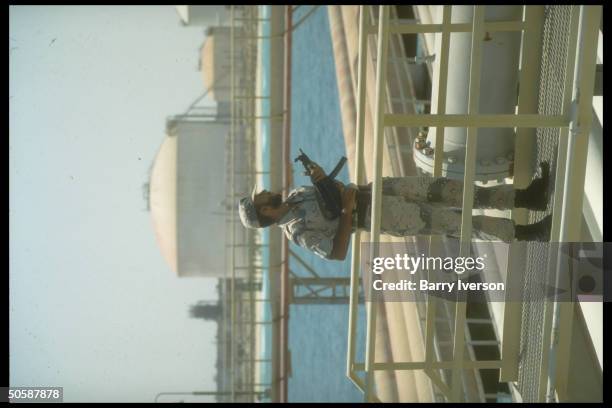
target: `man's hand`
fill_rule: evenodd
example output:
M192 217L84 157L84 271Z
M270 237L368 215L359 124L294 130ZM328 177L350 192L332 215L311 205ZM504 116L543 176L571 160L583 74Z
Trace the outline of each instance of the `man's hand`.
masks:
M310 167L310 177L311 175L313 182L317 182L326 177L326 175L322 168L316 164L312 164Z
M345 188L345 186L342 182L335 180L334 181L340 193L341 194L342 194Z

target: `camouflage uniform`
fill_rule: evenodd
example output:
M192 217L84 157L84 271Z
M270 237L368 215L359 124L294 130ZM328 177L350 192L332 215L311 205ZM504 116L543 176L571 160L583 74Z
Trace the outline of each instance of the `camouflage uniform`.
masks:
M463 182L442 178L435 179L427 176L397 177L383 178L383 185L381 210L381 233L399 237L407 236L439 234L459 237L461 226L461 209ZM288 239L324 258L329 258L333 247L333 242L339 223L339 219L327 220L319 209L323 204L312 186L302 186L292 191L285 202L292 203L292 208L277 224L284 232ZM508 219L484 216L473 216L473 233L475 237L486 240L512 241L515 234L513 221ZM474 208L509 209L514 207L515 190L510 184L487 188L475 186ZM362 228L367 231L370 226L370 207L368 204ZM369 190L371 185L360 187L360 190ZM357 229L359 225L354 225L353 232Z
M324 205L320 197L316 192L314 186L303 186L293 190L288 196L285 202L291 204L291 209L276 223L283 231L288 239L296 244L313 252L323 258L329 258L333 248L333 241L339 225L339 218L331 220L325 218L320 208Z
M399 237L417 235L441 234L460 238L461 228L461 210L463 194L463 182L444 178L434 178L430 176L414 176L412 177L391 177L383 178L381 211L381 233ZM483 216L473 216L473 237L485 240L500 240L511 243L515 235L514 223L511 219ZM473 208L506 210L514 208L515 190L510 184L486 188L475 186ZM369 231L371 210L368 205L363 228Z

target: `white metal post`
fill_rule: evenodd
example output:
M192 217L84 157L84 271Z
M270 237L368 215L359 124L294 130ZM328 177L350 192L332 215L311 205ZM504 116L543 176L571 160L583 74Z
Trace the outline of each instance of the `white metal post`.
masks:
M386 76L388 49L388 30L389 6L379 6L379 15L378 47L377 51L375 116L374 121L375 126L374 137L374 169L372 189L371 222L370 234L371 239L370 262L378 255L380 230L382 187L382 171L383 137L384 128L383 123L384 107L383 103L386 83ZM377 303L373 298L373 289L371 284L367 289L369 293L369 301L367 305L367 324L365 365L366 375L366 387L365 400L370 402L374 387L374 373L373 368L375 356L375 335Z
M230 235L232 244L230 264L231 274L231 293L230 297L231 305L231 336L230 340L231 380L231 390L232 402L234 402L236 397L235 388L235 352L236 346L235 342L236 332L235 281L235 237L235 211L232 211L231 220L231 230ZM235 196L235 124L236 117L235 110L235 52L234 47L235 35L234 6L230 6L231 21L230 36L230 59L231 63L230 83L231 89L230 93L231 107L231 115L230 142L231 150L230 154L231 158L231 185L232 197Z
M440 114L446 114L446 102L448 71L448 62L450 39L451 34L450 29L452 5L443 5L442 28L440 47L440 58L438 68L438 75L437 104L435 113ZM429 362L433 362L434 358L434 339L435 319L438 302L437 297L428 295L427 298L426 315L425 344L425 361ZM436 129L436 139L434 161L434 168L433 177L442 177L443 148L445 127L441 126ZM450 389L443 381L438 371L426 367L425 372L442 393L448 398L450 397ZM431 236L429 239L429 255L441 244L437 237ZM429 270L428 275L432 272Z
M467 133L465 164L465 174L463 196L462 218L460 248L460 257L469 256L471 248L472 222L472 214L476 157L476 152L478 128L469 127ZM475 115L479 110L479 102L482 44L484 33L484 6L474 6L473 22L472 45L470 60L470 73L468 115ZM463 376L464 356L464 348L465 340L464 336L466 309L465 295L458 291L458 297L456 306L453 356L454 360L452 383L452 400L458 402L462 400L460 384Z
M364 30L365 20L365 8L363 5L359 7L360 12L359 23L359 39L358 92L357 121L356 128L357 132L356 139L356 162L354 178L359 186L363 184L365 176L363 157L364 144L363 144L365 125L365 91L366 87L365 78L365 71L367 39L367 34ZM352 242L350 295L349 308L348 338L347 359L347 377L359 388L365 392L361 379L355 375L354 368L356 349L355 345L356 339L359 287L360 251L360 232L359 230L354 233Z
M452 127L470 127L493 128L528 127L534 128L541 127L567 127L570 118L565 115L511 114L447 114L417 115L385 114L385 126L424 127L437 127L441 126Z
M508 249L508 261L506 267L507 272L506 276L507 288L505 295L502 343L501 344L501 356L504 363L500 372L500 382L516 381L518 377L518 362L520 343L521 314L522 304L518 300L522 295L514 288L519 288L523 267L524 245L510 245ZM519 84L533 84L538 82L541 57L541 35L544 18L544 6L525 6L523 15L525 27L522 37L522 46ZM513 167L514 171L513 187L517 188L527 185L531 180L531 165L534 153L536 129L524 128L518 128L516 132ZM531 86L519 86L518 114L537 112L538 88ZM527 209L513 209L511 215L516 224L527 224Z

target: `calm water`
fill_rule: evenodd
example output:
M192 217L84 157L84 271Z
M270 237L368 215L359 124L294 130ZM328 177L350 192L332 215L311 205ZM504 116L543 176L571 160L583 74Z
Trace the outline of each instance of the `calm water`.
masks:
M327 10L325 6L321 6L295 30L293 37L291 156L295 158L300 147L329 173L345 151L333 54ZM363 401L363 396L345 376L346 362L348 319L348 305L291 305L290 310L289 339L292 361L292 376L289 382L289 400L296 402L356 402ZM327 261L291 243L291 248L323 277L350 276L350 251L345 261ZM365 337L365 311L360 306L358 329L358 360L363 361ZM263 94L267 96L269 88L268 44L263 43ZM300 163L296 163L294 170L294 186L311 185L309 179L305 176ZM270 335L269 329L264 335L266 345L262 351L264 357L271 356ZM308 276L307 272L296 262L292 260L290 268L300 276ZM311 10L311 6L303 6L298 9L294 17L295 22ZM345 183L349 181L348 166L345 166L336 178ZM262 124L262 133L267 136L269 128L267 124ZM269 15L269 7L261 7L265 17ZM269 105L264 102L264 116L269 110ZM264 149L264 163L268 160L268 151ZM270 34L269 27L264 27L264 35ZM267 297L268 281L263 285ZM270 370L265 375L270 381ZM269 320L269 309L265 318Z

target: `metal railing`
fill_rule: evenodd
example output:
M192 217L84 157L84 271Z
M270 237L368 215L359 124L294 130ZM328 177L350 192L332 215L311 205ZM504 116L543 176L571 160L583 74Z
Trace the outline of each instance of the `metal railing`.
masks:
M237 397L264 395L274 400L287 401L289 356L287 343L288 317L289 276L287 268L281 290L281 310L272 313L272 321L257 321L254 314L256 303L266 302L273 303L270 299L256 299L252 290L239 292L235 286L239 279L245 279L243 274L240 278L237 272L246 270L248 282L259 281L263 278L261 272L266 266L259 264L256 252L262 241L262 232L243 229L233 210L229 222L230 243L227 247L229 262L228 274L230 311L228 321L231 329L229 361L230 389L226 395L234 402ZM238 176L247 181L243 185L252 186L258 174L269 174L269 172L255 170L256 157L255 146L256 126L262 121L284 121L285 134L283 138L286 144L284 150L289 167L284 182L284 191L292 184L288 156L289 150L290 98L289 77L291 62L290 58L285 60L286 69L285 94L284 100L287 104L281 112L260 114L256 113L256 102L263 100L271 100L271 95L258 95L256 89L257 77L257 58L260 42L286 38L288 50L291 45L291 33L302 24L317 10L318 6L313 6L297 22L292 22L291 17L296 8L287 5L285 11L286 27L281 33L258 33L262 23L271 21L270 17L261 17L260 6L245 6L238 8L230 5L230 64L229 68L231 113L227 181L229 185L227 202L234 202L236 198L248 195L251 191L236 191ZM280 325L281 332L280 352L274 349L272 358L255 358L258 352L254 345L256 327L261 325ZM249 363L247 380L238 382L236 378L240 375L237 365L237 342L246 339L250 342L250 358L239 361ZM254 364L268 364L282 367L277 377L273 374L271 382L254 382ZM239 170L237 142L240 138L246 141L247 152L240 152L242 161L248 164L248 170ZM236 249L247 247L249 252L246 266L236 265ZM246 244L239 244L236 235L236 225L247 233ZM239 303L248 305L249 316L239 316L236 308ZM284 266L288 264L288 242L283 245L286 255L282 262ZM242 298L247 292L247 299Z
M594 87L599 26L602 10L602 6L581 6L578 30L580 34L574 68L568 71L568 77L572 76L572 81L566 80L565 106L571 113L571 123L568 130L563 128L562 132L569 132L564 148L559 150L558 162L566 162L566 167L563 175L564 185L560 221L559 242L576 242L581 241L582 224L581 220L583 204L588 141L593 115L592 103ZM554 400L556 392L562 400L566 399L568 385L569 363L573 319L575 302L555 302L552 332L553 336L551 349L554 354L563 358L557 358L548 376L548 400ZM569 104L569 89L571 89L573 103ZM560 145L564 144L563 134L560 138Z
M579 58L569 61L576 64L576 77L565 77L566 87L574 90L575 111L568 104L561 115L544 115L524 112L519 105L519 114L494 115L478 113L482 51L482 39L486 31L521 31L529 29L529 6L525 7L524 20L491 23L484 20L484 6L474 6L473 24L451 24L451 6L444 6L442 24L423 24L389 23L389 6L379 6L374 131L374 170L370 233L371 239L370 260L377 254L380 234L383 131L388 127L400 126L417 127L437 127L439 136L445 127L467 127L467 134L460 248L460 256L468 256L471 249L473 199L478 128L489 127L536 128L548 127L572 130L567 142L572 147L560 149L560 161L568 161L563 188L556 190L558 199L563 194L562 214L556 213L554 225L561 225L561 232L551 237L560 241L579 240L579 220L581 215L587 140L590 123L597 39L601 6L582 6L580 35L583 40ZM372 286L368 288L365 363L356 362L356 338L360 256L360 232L356 232L352 242L351 281L347 360L347 377L363 392L366 401L377 401L373 375L376 370L408 370L423 369L449 401L463 401L461 382L463 369L502 368L509 363L518 364L518 350L510 354L508 348L499 360L464 360L466 337L466 297L457 298L454 321L453 359L449 361L433 361L435 305L433 297L428 296L426 322L425 361L378 363L374 359L377 303L372 296ZM427 114L389 114L384 112L389 33L442 33L442 53L438 72L440 95L437 113ZM469 99L467 115L445 114L445 99L447 82L449 37L451 32L472 32L472 43L470 61ZM364 6L360 6L359 37L357 129L355 179L357 184L364 185L363 150L365 103L365 61L367 53L367 36L374 33L375 27L366 23ZM574 303L556 304L556 321L567 334L571 332L571 315ZM552 389L563 393L567 385L567 357L556 363L556 377L551 378ZM558 335L557 355L569 355L568 343L571 336ZM450 387L432 373L441 368L452 369L452 379ZM440 175L442 156L435 155L434 175ZM504 342L506 338L516 336L511 330L504 330ZM365 382L357 375L357 371L365 371ZM523 67L535 62L522 60ZM504 319L510 319L508 308Z
M229 312L223 319L224 333L229 332L229 361L225 361L221 370L226 370L229 378L229 390L220 390L219 396L228 397L232 401L265 397L269 397L271 384L255 381L256 365L271 364L271 360L257 357L256 341L257 331L261 325L268 325L272 321L261 321L256 318L256 305L270 300L257 298L255 282L262 282L262 269L260 252L262 237L255 231L242 228L237 216L236 208L232 208L228 221L229 242L226 246L228 266L226 281L229 287L226 293ZM239 9L230 5L230 27L229 49L230 61L229 72L221 75L229 75L230 89L230 129L228 142L226 182L229 184L226 202L234 203L237 197L249 195L250 191L236 191L236 185L253 186L256 176L265 172L257 171L255 167L255 137L258 120L270 118L263 115L256 115L256 101L269 98L269 95L256 95L257 55L257 45L259 24L267 19L259 17L258 7L246 6ZM242 253L246 252L246 265L237 265L238 248ZM240 241L237 236L237 227L244 231ZM246 348L245 353L238 353L238 346ZM247 149L239 151L240 145ZM243 163L247 163L245 171Z

